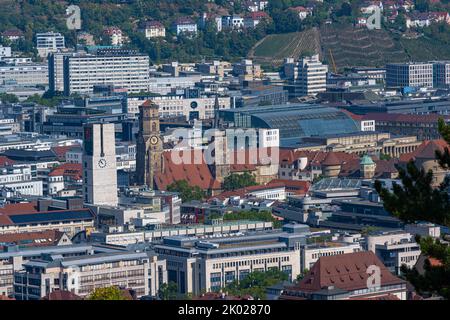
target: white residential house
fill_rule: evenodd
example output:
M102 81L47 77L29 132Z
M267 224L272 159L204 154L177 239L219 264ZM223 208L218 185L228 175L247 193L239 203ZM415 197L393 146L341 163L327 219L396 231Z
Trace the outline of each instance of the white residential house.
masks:
M197 25L191 18L187 17L183 17L179 18L173 23L172 28L176 35L185 34L192 35L196 35L197 33Z
M148 39L162 37L162 38L166 36L166 31L164 25L158 21L149 21L145 22L141 28L141 31L144 32L146 38Z

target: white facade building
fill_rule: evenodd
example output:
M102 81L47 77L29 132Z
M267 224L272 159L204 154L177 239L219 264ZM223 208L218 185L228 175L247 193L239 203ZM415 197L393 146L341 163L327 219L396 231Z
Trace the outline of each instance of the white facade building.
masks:
M118 204L116 160L115 145L115 133L114 124L109 123L103 124L91 124L84 127L84 140L83 145L84 149L83 156L83 191L85 203L97 205L107 205L114 206Z
M49 32L45 33L36 33L36 46L40 57L46 58L48 54L65 48L65 38L60 33Z
M328 66L323 64L319 59L319 55L314 55L314 56L302 58L299 62L295 62L293 58L287 58L284 67L284 72L287 79L293 82L294 85L298 87L296 90L300 96L313 96L326 91L326 81L328 70Z
M395 87L400 88L409 87L413 87L417 88L424 87L430 88L433 87L433 63L426 63L417 62L413 63L394 63L386 65L386 87Z
M301 269L303 273L306 270L310 270L320 257L325 256L331 256L349 253L357 252L361 251L361 247L359 243L330 242L329 243L313 244L302 246L301 251Z
M0 66L0 84L7 82L13 82L18 85L29 86L44 85L48 85L48 68L47 64L22 64L18 65L8 65Z

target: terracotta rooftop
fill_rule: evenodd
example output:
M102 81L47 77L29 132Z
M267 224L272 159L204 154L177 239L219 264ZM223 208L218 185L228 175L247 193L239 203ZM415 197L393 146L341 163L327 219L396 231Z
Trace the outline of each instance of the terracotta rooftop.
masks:
M437 150L442 151L449 146L446 141L441 139L436 140L429 140L425 141L411 153L403 154L399 158L401 162L407 162L413 160L417 158L430 159L436 159L435 152Z
M3 207L0 207L0 218L2 214L9 215L27 214L37 212L37 202L27 202L25 203L21 203L7 204Z
M47 231L35 232L18 233L6 234L0 234L0 249L2 247L1 243L13 243L20 246L24 247L38 247L56 245L64 234L64 233L57 230L45 230Z
M12 165L16 162L15 161L8 158L9 157L4 156L0 156L0 167L2 167Z
M185 180L192 186L197 186L204 190L212 189L213 190L217 190L221 188L220 183L213 176L208 166L202 158L199 164L194 164L193 157L192 158L191 164L181 163L182 164L177 164L172 160L171 151L167 151L163 153L163 172L156 175L155 178L155 182L159 190L166 190L168 185L181 180ZM180 151L180 157L182 157L184 153Z
M55 290L50 293L42 298L41 300L81 300L83 299L79 296L69 291L61 290Z
M328 152L324 160L321 164L325 166L329 166L340 165L341 163L341 162L337 156L336 156L334 152Z
M328 287L334 287L343 290L350 291L367 288L367 280L369 275L366 271L369 266L374 265L379 267L381 272L381 285L393 285L406 283L392 274L390 272L373 252L369 251L329 256L324 256L319 258L312 268L300 283L288 288L291 290L298 290L304 292L315 292Z
M49 176L63 176L72 178L74 180L81 180L82 178L82 165L77 163L65 163L53 169L48 175Z

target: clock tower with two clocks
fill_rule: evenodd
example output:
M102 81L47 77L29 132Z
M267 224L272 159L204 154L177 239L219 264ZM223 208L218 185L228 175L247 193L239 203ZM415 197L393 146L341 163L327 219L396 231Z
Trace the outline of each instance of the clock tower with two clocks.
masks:
M162 155L163 151L162 140L160 134L160 126L158 106L148 99L146 102L139 107L140 112L139 117L139 131L137 139L136 172L136 184L145 185L153 189L155 175L162 171Z

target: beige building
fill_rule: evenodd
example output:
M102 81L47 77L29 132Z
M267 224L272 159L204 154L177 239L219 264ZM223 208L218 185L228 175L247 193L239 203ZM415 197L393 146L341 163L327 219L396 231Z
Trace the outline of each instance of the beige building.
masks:
M115 144L115 133L114 124L110 123L104 123L102 124L89 124L84 127L83 176L83 193L85 203L100 205L110 205L115 206L118 202L117 179Z
M318 261L320 257L325 256L331 256L349 253L352 253L361 251L361 247L359 243L327 242L329 243L311 244L302 246L301 251L301 271L304 272L307 270L311 270L314 264Z
M98 288L114 286L134 290L138 298L146 295L157 296L159 285L165 282L165 261L160 261L153 253L124 251L98 254L90 254L82 256L61 258L50 255L28 261L23 265L24 271L15 272L14 297L18 300L37 300L56 290L63 290L70 291L79 296L86 297Z
M161 37L165 37L166 35L166 31L164 25L157 21L147 21L149 22L145 22L141 28L141 31L144 32L146 38L149 39Z
M203 240L193 237L168 237L164 239L163 244L155 246L155 250L161 258L167 260L167 268L168 280L176 283L181 294L190 293L197 295L203 292L217 291L236 280L238 281L243 279L252 272L269 270L273 268L286 272L291 280L296 278L300 271L300 244L291 245L288 236L284 240L269 234L263 234L217 239L207 239Z

